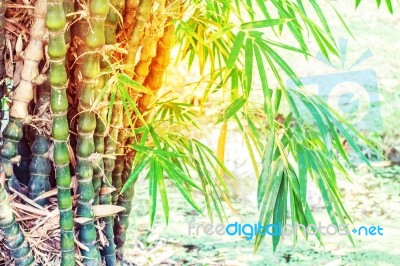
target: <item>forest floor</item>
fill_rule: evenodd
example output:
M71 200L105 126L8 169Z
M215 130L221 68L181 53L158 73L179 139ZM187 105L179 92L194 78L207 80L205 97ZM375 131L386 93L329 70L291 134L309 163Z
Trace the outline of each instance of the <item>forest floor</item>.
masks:
M313 236L307 240L300 236L295 247L291 238L282 242L273 254L271 240L266 238L258 252L254 255L253 242L238 236L208 236L203 233L193 237L188 234L189 221L193 220L197 223L210 223L209 219L194 212L177 190L169 186L170 220L166 226L162 213L162 205L158 206L155 225L151 228L148 212L148 184L146 180L140 179L136 185L136 191L131 218L131 226L128 232L129 239L125 249L127 261L137 265L322 265L330 266L349 265L370 265L377 266L400 265L400 167L395 165L389 166L377 159L377 173L373 173L355 160L355 168L351 171L352 183L344 179L337 180L343 196L343 202L353 220L355 229L361 226L379 226L383 228L383 235L369 236L353 235L354 247L346 236L323 236L324 247ZM354 12L354 1L328 1L337 8L352 29L355 39L350 38L332 11L327 13L328 18L332 17L333 34L338 37L348 39L348 64L355 62L360 55L369 48L374 53L372 57L356 67L357 70L372 69L376 71L379 87L379 95L381 103L380 112L381 119L375 130L368 131L368 136L382 145L380 148L387 154L393 149L392 159L396 160L400 146L400 133L398 129L400 114L397 110L400 102L400 40L397 33L400 32L400 19L398 9L392 17L383 6L378 12L373 1L365 1L358 10ZM233 214L228 208L227 215L230 222L254 223L258 222L256 200L256 178L240 134L234 131L229 133L227 139L226 162L228 167L238 178L225 180L232 192L231 197L238 214ZM313 59L308 61L288 56L299 76L318 75L341 71L349 71L349 69L335 70ZM315 188L309 187L309 202L316 219L326 226L330 221L321 198ZM205 124L202 139L212 147L216 147L219 131L215 126Z

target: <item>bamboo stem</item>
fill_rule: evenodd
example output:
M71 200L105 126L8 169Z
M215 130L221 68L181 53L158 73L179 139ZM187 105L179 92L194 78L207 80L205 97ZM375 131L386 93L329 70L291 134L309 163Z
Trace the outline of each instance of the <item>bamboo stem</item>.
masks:
M137 9L140 1L138 0L126 0L125 3L125 8L124 12L123 19L124 22L122 27L121 32L122 41L125 42L128 37L132 35L132 30L134 27L136 19Z
M79 196L77 200L77 216L87 218L87 222L81 225L79 232L79 240L88 249L80 249L84 258L83 263L86 265L97 265L99 256L96 240L97 236L94 224L94 215L92 207L94 196L94 190L92 181L93 175L93 161L92 157L95 151L94 137L93 137L96 126L96 115L91 109L95 99L95 92L99 90L99 85L98 76L100 72L100 49L105 45L104 25L109 9L109 0L92 0L89 4L89 22L90 28L86 40L87 51L84 57L82 69L83 85L79 92L79 108L80 114L78 122L77 157L76 173L78 181L78 192Z
M157 47L155 56L153 56L153 52L151 47L147 50L143 51L142 63L138 64L138 69L143 67L145 71L148 71L147 76L144 80L143 84L154 92L154 95L161 87L166 69L170 62L170 54L175 35L175 28L172 21L173 17L180 13L178 11L179 9L180 1L171 0L173 1L167 1L166 5L172 12L165 22L165 26L162 37L157 42ZM134 195L134 184L132 184L126 191L119 196L118 205L124 207L126 211L119 213L115 221L114 232L115 230L115 241L118 248L118 258L122 259L123 253L123 249L126 239L126 234L129 224L129 217L132 207L132 199ZM125 164L122 176L122 183L126 182L132 170L132 165L135 154L135 150L130 147L135 143L135 137L131 136L126 139L126 157ZM148 110L153 100L152 96L144 94L138 100L138 109L143 114ZM148 70L147 69L146 65L150 59L152 61ZM124 124L125 128L129 125L129 121L125 120ZM138 121L136 126L140 126L142 124ZM141 136L136 136L138 140ZM142 75L146 74L144 71Z
M5 2L4 0L0 0L0 99L1 101L4 96L5 92L6 89L4 84L5 68L4 59L5 39L5 13L6 9ZM2 106L0 106L0 129L2 128L1 121L3 118L3 113Z
M17 146L23 135L22 129L23 121L28 115L28 104L33 98L34 79L39 75L38 65L43 57L43 37L46 30L45 26L46 6L45 0L40 0L35 4L34 19L30 32L31 39L23 54L24 64L21 70L21 79L19 84L15 90L14 89L13 101L10 111L10 120L3 133L3 144L0 153L0 162L3 164L6 177L6 189L9 178L15 178L13 171L12 162L18 152Z
M63 0L63 4L64 10L66 17L67 22L67 26L71 25L72 21L73 21L74 17L70 15L73 11L74 13L74 0ZM65 30L65 43L68 44L71 42L71 31L69 30Z
M137 8L136 21L132 30L132 34L129 38L128 46L128 54L125 59L124 64L129 66L126 72L130 77L134 77L134 67L136 59L136 55L141 43L143 37L146 24L149 20L153 4L153 0L141 0Z
M66 24L66 19L62 0L48 0L48 11L46 21L46 25L49 32L49 41L48 54L50 58L50 71L49 80L51 84L51 108L53 115L53 127L52 132L54 143L54 162L57 185L57 190L58 206L60 213L60 226L61 236L60 240L61 252L61 265L66 266L75 265L74 227L72 208L72 199L70 190L71 184L71 176L69 167L70 161L68 146L69 134L69 127L67 118L68 104L66 91L68 80L65 66L66 50L64 35Z
M102 194L94 199L103 204L111 204L110 194L113 188L112 185L112 179L110 175L113 159L100 157L98 166L94 168L94 184L96 184L95 189L101 186L102 188ZM96 117L96 126L94 138L96 151L101 154L111 154L115 153L115 148L109 146L110 144L110 140L108 136L106 139L108 125L105 123L107 122L108 106L105 105L100 108ZM119 20L119 16L118 12L123 8L124 1L118 0L110 0L111 7L107 15L104 28L105 44L110 45L116 44L116 31ZM105 223L104 231L107 241L106 245L102 247L101 254L105 261L106 265L116 265L116 257L114 240L113 223L114 218L112 216L101 219ZM108 67L113 60L112 55L104 55L105 57L101 63L102 68ZM99 89L103 87L105 77L104 76L100 77L101 82L98 87ZM113 116L114 117L119 115L114 112L121 112L114 105ZM102 99L106 102L108 102L109 93L107 92ZM115 104L120 106L120 101L117 97ZM112 118L111 125L115 127L115 120ZM112 128L111 135L115 135ZM113 138L111 142L116 141ZM117 145L113 143L110 145ZM98 195L97 191L95 190L96 193Z
M140 55L140 61L136 64L134 74L134 79L141 84L143 83L150 70L150 65L153 58L155 58L157 51L157 44L159 40L163 37L164 33L164 27L167 16L163 13L165 13L165 0L159 0L158 3L159 5L157 11L152 14L152 18L151 22L145 29L143 39L141 45L142 47Z
M157 52L156 57L152 60L149 73L145 79L143 85L153 91L153 94L145 94L138 99L138 108L143 115L154 102L154 98L158 90L162 87L164 79L164 75L167 68L170 62L170 53L174 39L175 35L175 27L173 23L168 23L164 30L164 34L162 38L158 41L157 46Z
M122 103L118 99L114 103L109 135L105 138L105 154L111 155L115 155L117 146L118 133L121 127L122 121ZM115 159L110 157L104 157L104 171L105 177L103 181L102 187L104 192L100 196L100 204L111 204L112 202L113 180L112 175L115 165ZM105 224L105 232L108 242L108 246L103 247L103 256L112 257L114 263L116 263L116 257L114 240L113 223L114 217L105 217L103 220Z
M44 124L41 131L35 130L35 139L32 145L32 160L29 168L30 176L28 187L29 198L33 199L50 190L51 187L49 179L52 167L48 152L52 143L46 132L46 127ZM47 79L39 88L39 98L36 105L36 109L37 117L47 121L47 116L50 111L51 86L49 81ZM40 205L43 206L47 204L48 200L47 198L35 201ZM48 121L50 123L53 121Z
M3 242L6 248L9 249L11 257L14 258L15 264L18 266L25 266L34 264L34 259L28 242L27 242L23 233L15 219L12 209L8 200L8 196L2 184L0 184L0 231L4 233L4 237ZM3 174L2 169L1 170L1 174Z

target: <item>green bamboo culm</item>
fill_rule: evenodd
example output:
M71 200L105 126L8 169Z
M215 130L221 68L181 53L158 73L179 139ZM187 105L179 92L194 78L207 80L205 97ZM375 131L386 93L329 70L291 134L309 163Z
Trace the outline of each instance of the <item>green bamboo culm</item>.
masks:
M28 186L28 194L30 199L34 199L46 192L50 190L51 187L49 179L52 166L49 156L49 151L52 143L47 132L47 124L42 127L41 133L36 129L34 130L35 134L35 139L32 145L32 160L29 168L30 178ZM36 106L36 112L39 117L44 120L49 119L45 117L48 114L49 110L48 111L51 95L51 87L50 83L47 79L39 88L38 99ZM35 202L44 207L48 202L47 198L37 200ZM48 121L50 125L52 121Z
M106 138L105 143L105 154L110 155L104 158L104 169L105 177L103 181L102 187L103 192L100 197L100 203L108 205L112 203L112 193L114 190L112 183L113 183L112 176L115 166L115 158L111 157L116 155L116 153L118 134L122 124L122 103L119 101L115 101L112 112L112 116L110 124L110 130L109 134ZM108 241L108 245L103 248L102 255L106 258L106 262L109 258L115 264L106 264L109 265L116 265L116 256L114 240L114 233L113 229L114 225L114 217L110 216L104 218L103 221L105 225L104 229L106 237Z
M92 207L94 196L94 190L92 182L93 174L93 167L92 163L95 161L93 157L95 150L94 137L94 133L96 126L96 115L92 108L95 98L95 94L99 89L99 84L98 77L100 73L100 50L105 45L104 28L105 20L109 10L109 0L93 0L89 2L89 31L86 40L87 51L84 57L84 61L82 69L83 84L79 91L79 106L78 110L80 114L78 122L77 157L76 173L78 181L78 191L77 208L76 212L78 217L86 218L88 220L81 225L79 231L79 239L81 243L87 247L87 250L81 248L81 252L84 257L83 262L86 265L98 265L99 252L97 247L96 240L97 236L94 224L94 215Z
M113 186L116 190L112 192L112 204L116 205L118 201L118 199L122 186L122 177L124 166L125 156L124 152L125 152L124 146L125 138L125 131L123 128L122 123L122 119L120 118L121 123L118 125L119 129L118 136L118 142L116 152L117 155L116 158L114 169L112 172L112 176ZM122 111L121 114L122 116Z
M66 25L66 19L63 7L63 0L48 0L48 11L46 19L46 23L49 33L49 39L48 54L50 58L50 71L49 80L51 84L51 108L53 115L53 127L52 132L54 144L54 163L58 194L58 206L60 213L60 226L61 236L60 240L61 252L61 265L66 266L75 265L74 232L74 228L72 208L71 183L71 178L69 166L70 162L68 143L69 135L69 127L67 118L68 104L66 93L67 84L68 80L65 65L66 46L65 44L64 33Z
M97 159L93 164L93 174L92 183L94 192L93 205L96 205L100 203L100 192L102 181L104 177L104 163L103 158L105 150L105 145L104 140L107 133L107 120L108 106L104 105L100 105L98 109L96 116L96 126L94 134L94 140L95 152L99 155ZM105 82L104 81L105 79L104 74L98 78L98 88L103 87ZM107 97L108 93L104 93L106 94L103 98L100 104L103 104L103 101L108 101ZM101 92L98 90L99 94Z
M51 163L48 156L48 152L51 146L51 142L49 138L44 135L39 134L35 136L35 139L32 145L32 161L29 169L30 171L30 180L28 186L28 193L30 199L34 199L46 192L50 190L50 185L49 178L51 171ZM48 203L47 199L41 199L36 201L39 205L44 206Z
M70 25L72 22L74 18L74 16L68 15L74 12L74 5L75 1L73 0L63 0L64 14L65 12L67 23L67 25ZM65 39L65 43L68 44L71 42L71 31L69 30L65 30L64 35Z
M34 258L30 250L29 244L26 240L23 233L15 219L13 212L8 199L8 195L5 190L3 184L0 183L0 230L4 236L3 242L6 248L10 251L10 256L15 260L15 265L20 266L34 265ZM1 174L4 174L2 169L0 169Z
M13 160L18 154L18 145L23 136L23 124L21 119L10 117L8 123L3 132L3 144L0 150L0 163L4 169L5 179L6 177L4 189L8 190L8 187L10 179L13 178L15 179L13 168Z
M108 90L103 94L102 104L98 109L98 112L96 118L96 127L94 135L95 151L102 156L105 152L105 139L107 132L107 123L108 105L103 103L108 103L108 99L110 95ZM105 21L105 27L104 31L105 37L105 44L110 45L116 44L116 36L117 26L119 22L119 15L116 11L122 10L125 2L120 0L113 0L109 3L115 8L110 8ZM99 204L99 195L100 189L102 185L102 181L104 178L104 164L103 157L100 156L98 160L94 165L94 173L92 182L94 187L95 194L94 199L94 204ZM110 56L105 55L105 58L101 62L101 68L104 69L108 67L113 60ZM101 89L105 84L106 75L99 76L98 90L100 94Z
M125 211L119 213L115 220L114 228L115 240L116 245L118 249L117 255L119 260L123 261L123 255L124 253L123 248L126 241L127 235L127 230L129 226L129 216L131 212L132 208L132 199L134 195L134 184L129 187L120 195L118 199L117 205L125 208ZM130 147L134 144L135 138L131 136L127 138L125 145L127 147L125 152L126 154L124 164L123 172L121 178L122 185L126 183L132 170L133 159L135 155L135 151ZM130 119L125 117L124 120Z
M100 109L97 122L99 123L96 128L100 132L105 132L101 139L103 153L109 155L102 160L103 166L103 174L104 174L101 185L102 189L102 192L100 196L100 204L112 204L111 194L114 189L112 185L112 172L114 168L114 159L111 157L115 155L116 137L116 133L119 129L115 129L116 121L115 117L122 113L119 100L117 98L116 104L114 101L114 106L112 112L110 136L104 138L107 131L107 125L105 123L107 119L108 106L105 106ZM116 32L119 21L119 14L116 12L122 10L125 1L117 0L113 0L109 3L114 7L109 10L105 23L105 43L108 45L112 45L116 44ZM106 265L117 265L114 240L113 223L114 218L111 216L101 219L105 226L104 227L104 231L107 241L106 245L102 247L101 254L105 261ZM104 68L108 67L115 60L110 56L103 58L101 66ZM109 92L104 97L105 102L108 102Z

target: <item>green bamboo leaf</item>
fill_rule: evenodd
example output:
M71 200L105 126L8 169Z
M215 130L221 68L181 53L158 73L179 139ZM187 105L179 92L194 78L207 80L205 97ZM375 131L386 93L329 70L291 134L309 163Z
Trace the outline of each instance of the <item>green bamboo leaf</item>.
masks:
M290 21L292 19L284 18L282 19L271 19L255 21L244 23L240 25L240 27L242 30L246 30L253 29L269 27L281 25L286 23Z
M392 0L386 0L386 4L388 9L391 14L393 14L393 7L391 1Z
M286 173L283 173L283 177L281 182L276 201L274 209L273 220L273 224L277 225L281 223L283 225L287 224L286 223L286 215L288 191L287 190L287 180ZM273 249L274 253L280 241L281 236L279 234L272 237Z
M136 92L140 92L148 94L153 94L153 92L147 88L143 86L139 83L127 75L122 73L117 73L117 82L118 82L126 86L127 87L134 89Z
M162 157L158 157L160 161L164 167L163 168L170 178L181 183L185 182L189 185L201 191L201 188L190 178L184 173L182 169L175 164L170 162L167 158Z
M234 115L243 107L247 100L247 99L243 97L240 97L236 99L222 112L218 118L216 123L220 123L221 122L226 121Z
M155 212L156 214L157 194L157 183L156 168L155 161L153 158L150 162L150 167L148 176L149 178L149 184L150 210L150 223L152 227L154 223Z
M121 194L127 190L133 183L135 183L139 176L139 175L149 163L151 161L151 157L146 156L145 158L139 158L141 159L139 164L135 167L134 168L133 172L130 175L128 179L121 190Z
M232 69L241 51L243 44L245 36L244 32L240 31L239 31L236 36L234 41L233 44L231 51L230 50L230 55L226 63L226 67L230 70Z
M330 197L329 196L328 191L322 179L318 177L317 182L318 188L320 189L323 200L325 204L326 210L329 216L332 223L332 224L337 225L337 221L335 216L333 212L333 207L331 201L332 201Z
M164 178L163 174L163 170L157 160L155 162L155 173L154 173L157 179L157 182L160 194L164 212L165 220L166 218L166 222L168 225L169 217L169 206L167 194L165 186Z
M259 220L262 226L268 225L271 221L273 217L273 211L275 207L278 194L281 185L283 174L283 165L282 160L275 163L272 172L266 172L264 168L261 174L260 179L264 185L263 187L258 189L263 190L263 196L260 203L259 208ZM265 236L261 234L257 234L254 246L254 250L257 251L261 243Z
M264 102L264 113L268 114L269 121L269 125L272 126L274 120L272 108L272 92L270 88L269 87L263 60L262 59L261 53L258 47L256 45L254 48L254 52L256 60L258 70L264 97L263 96Z
M268 20L270 17L268 10L265 4L265 1L261 0L256 0L257 4L259 7L261 11Z
M193 198L192 194L186 187L182 181L176 173L176 169L179 169L176 167L171 167L171 164L167 164L163 162L161 162L162 167L164 170L174 183L175 185L183 196L192 207L200 213L202 213L201 209L200 208L196 203Z
M244 90L246 97L249 97L252 86L253 66L253 44L252 40L248 38L247 40L246 38L245 51L245 57L244 86Z
M316 222L314 218L307 202L305 204L305 214L308 224L316 224ZM316 236L322 246L324 246L324 245L321 234L319 230L316 230Z
M161 149L161 144L157 134L156 133L153 127L151 126L149 126L149 131L155 144L157 145L155 146L159 149Z
M328 35L331 40L334 41L334 38L331 32L330 28L326 19L324 13L321 9L319 5L317 4L316 0L309 0L317 14L320 20L325 31Z
M300 197L299 197L302 202L307 202L307 159L307 155L303 147L303 145L298 145L297 150L297 154L298 154L297 158L298 162L298 166L299 170L298 169L299 177L300 193Z

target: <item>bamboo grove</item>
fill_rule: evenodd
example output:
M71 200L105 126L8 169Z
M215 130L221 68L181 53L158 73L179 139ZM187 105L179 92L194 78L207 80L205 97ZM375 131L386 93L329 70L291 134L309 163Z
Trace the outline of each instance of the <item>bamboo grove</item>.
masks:
M290 78L300 89L303 85L280 51L308 57L312 54L308 45L313 42L328 61L333 57L339 57L338 47L322 8L315 0L250 1L246 0L19 0L0 1L0 96L2 107L9 106L8 116L3 118L0 152L0 263L23 265L115 265L123 263L136 181L141 177L148 181L150 225L154 224L158 199L161 199L165 220L169 220L169 204L167 192L173 186L197 212L226 221L226 208L236 212L229 199L229 191L224 179L234 176L224 165L228 125L233 124L243 137L254 169L260 223L264 226L272 223L286 222L289 208L291 223L316 224L307 200L307 182L315 182L321 193L333 224L342 223L349 217L342 203L336 173L349 177L345 165L351 164L339 138L345 138L349 146L364 162L369 164L357 142L369 142L318 98L285 88L285 78ZM217 151L190 135L192 129L200 128L195 121L209 106L216 107L210 119L221 127ZM171 54L190 69L196 64L200 76L198 81L177 90L174 80L166 78L166 71L172 60ZM196 107L186 90L190 87L201 90L203 96ZM303 121L302 109L312 114L311 122ZM198 204L195 198L197 191L204 197L203 205ZM260 247L263 237L255 236L255 251ZM274 250L280 242L279 235L271 238ZM280 36L290 36L294 43L286 43ZM393 13L392 1L386 0L386 6ZM172 88L165 92L165 82ZM356 0L356 8L363 1Z
M12 90L8 124L4 126L0 156L2 178L0 192L0 228L4 235L3 243L16 265L35 265L39 255L25 237L10 205L10 196L15 192L33 201L39 207L48 207L52 195L57 194L56 207L58 214L60 256L56 260L62 265L75 265L76 261L88 265L117 265L122 259L134 191L133 184L120 193L132 170L132 164L135 154L131 146L141 138L134 134L134 129L143 125L155 95L162 85L174 38L174 20L180 15L181 1L128 0L91 0L87 2L68 0L36 0L32 9L26 9L18 3L7 5L1 0L0 15L0 47L1 63L6 52L19 53L21 60L18 85ZM6 26L6 20L13 16L19 16L16 21L25 22L23 29L29 29L29 38L22 40L20 31L13 34ZM10 92L6 82L7 72L3 64L0 73L3 79L2 96ZM94 210L97 205L107 211L97 215ZM14 47L6 47L7 34ZM130 104L126 104L127 98L122 92L128 94ZM122 77L126 83L118 82Z

